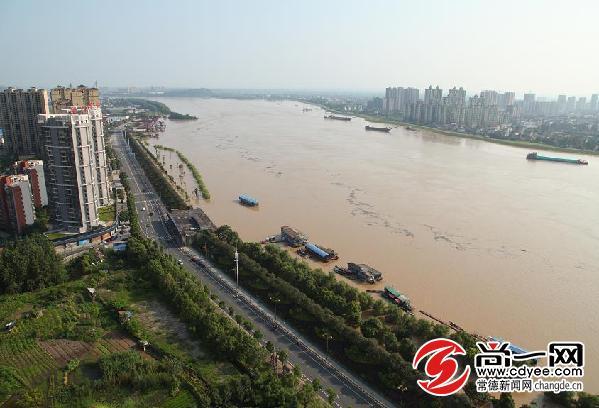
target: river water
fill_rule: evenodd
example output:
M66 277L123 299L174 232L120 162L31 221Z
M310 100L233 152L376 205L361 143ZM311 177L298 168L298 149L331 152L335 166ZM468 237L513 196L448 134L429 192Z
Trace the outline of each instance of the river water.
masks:
M201 205L217 225L229 224L246 240L260 240L279 232L281 224L293 226L308 234L311 241L336 250L340 255L339 263L353 262L366 263L383 272L385 281L374 288L390 284L410 296L417 310L424 310L444 320L452 320L469 331L501 337L529 350L544 350L549 340L575 340L586 342L585 390L599 393L599 157L550 152L546 154L588 159L590 166L526 161L526 149L437 134L427 130L409 131L399 126L388 133L364 131L365 120L355 117L350 123L323 119L324 110L313 108L305 113L301 103L187 98L156 98L175 111L199 116L197 121L168 121L166 132L151 142L176 148L189 157L202 174L213 199ZM235 198L243 192L261 200L258 210L240 206Z

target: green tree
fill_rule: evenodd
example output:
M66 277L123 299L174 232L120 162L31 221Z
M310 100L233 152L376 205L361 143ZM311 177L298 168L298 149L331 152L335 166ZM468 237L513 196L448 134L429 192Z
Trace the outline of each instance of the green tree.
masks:
M507 393L501 393L500 396L499 400L493 403L493 406L497 408L515 408L515 403L511 394Z
M319 379L318 378L314 378L312 381L312 388L313 388L315 392L319 392L322 388L322 386Z
M333 405L334 402L337 396L337 395L333 389L329 387L326 390L328 404Z
M565 408L571 408L575 407L575 394L572 392L565 391L560 393L546 392L544 394L545 398L546 398L550 401L560 405Z
M41 390L37 389L30 389L26 392L16 401L15 406L18 408L38 408L44 406L44 399Z
M4 401L10 396L16 392L21 388L21 383L17 378L17 374L15 370L11 367L4 366L0 366L0 402Z
M276 354L278 354L278 358L282 365L284 366L286 363L288 359L288 355L287 351L282 349Z
M379 338L382 334L384 326L381 320L375 317L371 317L362 323L361 328L362 333L365 337L370 338Z
M47 208L39 208L35 210L36 218L33 224L27 227L26 233L29 234L47 232L48 228L49 217Z
M80 361L77 359L73 359L68 362L64 372L64 385L68 385L68 377L69 373L75 370L79 367Z
M381 316L387 313L387 304L383 301L379 299L374 302L373 307L374 314L378 316Z
M362 311L360 307L360 305L357 301L353 301L350 305L350 310L347 316L347 322L355 326L359 326L361 323L362 315Z
M66 271L61 259L56 253L53 246L44 235L35 234L11 243L5 247L0 256L0 293L16 293L41 289L62 282L66 279Z
M578 399L576 403L576 408L599 408L599 396L597 395L592 395L582 392L578 394Z

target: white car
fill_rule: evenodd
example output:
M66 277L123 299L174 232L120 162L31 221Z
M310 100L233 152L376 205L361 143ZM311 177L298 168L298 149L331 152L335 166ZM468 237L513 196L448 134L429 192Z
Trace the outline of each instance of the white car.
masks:
M146 211L146 207L142 207L142 211Z

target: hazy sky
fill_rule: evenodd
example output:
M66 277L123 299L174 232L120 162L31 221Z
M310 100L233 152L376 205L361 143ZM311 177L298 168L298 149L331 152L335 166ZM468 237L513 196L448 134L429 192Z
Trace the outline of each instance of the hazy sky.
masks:
M158 85L178 87L382 90L389 85L425 87L430 83L442 87L463 86L471 93L486 89L532 91L543 96L563 93L585 95L599 91L599 1L455 0L400 0L288 1L284 0L142 1L52 1L0 0L0 85L45 86L99 82L100 86L137 86Z

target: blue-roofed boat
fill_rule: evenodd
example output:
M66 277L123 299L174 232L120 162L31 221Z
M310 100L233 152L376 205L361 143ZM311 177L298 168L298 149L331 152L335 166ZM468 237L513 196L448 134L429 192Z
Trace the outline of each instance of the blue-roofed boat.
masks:
M245 194L243 194L239 196L239 200L241 204L248 206L258 206L259 204L257 200Z
M308 251L314 255L315 255L323 260L325 260L330 256L329 253L328 253L312 243L308 243L304 246Z
M297 252L300 256L311 256L321 261L326 262L333 260L335 260L339 258L337 254L334 250L326 248L322 248L312 243L307 242L304 247L299 249Z
M523 354L528 353L528 351L517 346L511 343L510 343L508 347L508 349L512 351L513 354ZM505 343L506 341L501 338L495 337L490 337L491 340L494 341L501 343Z

